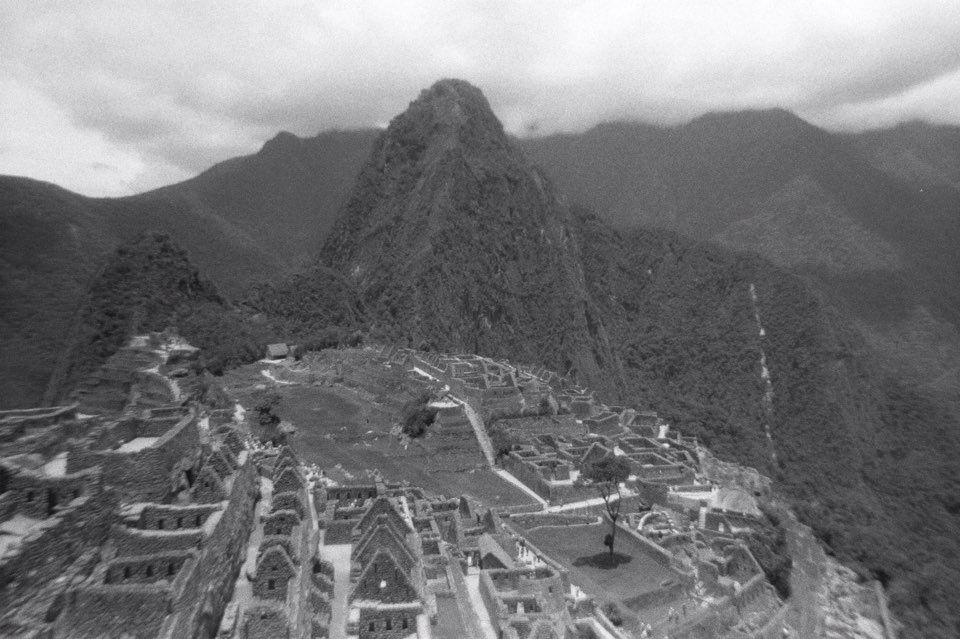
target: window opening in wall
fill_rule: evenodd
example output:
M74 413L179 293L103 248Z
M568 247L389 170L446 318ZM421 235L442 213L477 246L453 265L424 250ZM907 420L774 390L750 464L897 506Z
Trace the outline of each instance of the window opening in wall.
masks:
M401 627L402 625L402 629L408 629L408 620L405 616L402 620Z
M167 569L167 575L169 576L173 576L175 572L175 566L172 562L168 564Z
M178 517L176 520L176 525L178 529L183 527L183 519L182 517Z
M268 590L274 590L275 588L275 580L273 579L269 579L267 583L267 586Z
M201 515L197 515L195 519L195 524L197 527L201 526L202 521Z
M388 630L392 630L392 621L389 617L385 622L385 629Z
M130 569L128 566L123 568L123 578L125 579L129 579L130 577Z
M148 565L146 568L146 575L148 578L153 576L154 570L152 565Z
M157 520L157 529L162 530L164 529L165 523L164 518L163 520L162 518Z
M375 632L376 628L375 622L371 621L369 624L369 631L373 632L374 630Z
M32 502L34 498L34 494L31 490L26 493L26 501L28 502Z

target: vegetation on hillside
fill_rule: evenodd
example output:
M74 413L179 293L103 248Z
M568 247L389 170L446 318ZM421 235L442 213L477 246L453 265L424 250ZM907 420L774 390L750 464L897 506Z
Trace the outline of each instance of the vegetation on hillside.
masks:
M212 284L202 278L185 253L165 235L147 234L119 247L102 268L88 290L84 302L75 319L73 336L50 383L49 396L62 400L81 379L94 371L135 334L176 327L187 340L203 349L203 356L214 371L248 361L262 351L258 341L262 338L252 324L233 312Z
M614 390L620 380L616 373L602 329L578 276L578 258L566 232L566 212L539 173L512 147L480 91L461 81L442 81L425 91L405 112L396 117L375 144L370 159L359 175L339 222L324 247L322 260L355 286L370 323L373 338L440 350L464 350L519 360L542 361L564 374L572 374L595 387Z
M408 401L401 410L401 417L400 421L402 433L412 438L422 437L434 422L438 413L438 409L428 406L432 399L432 394L428 391L423 391L416 397Z
M619 235L588 214L580 212L582 252L588 288L601 308L635 401L655 409L688 434L696 435L720 457L758 468L775 479L778 488L832 553L866 577L879 579L889 590L895 615L907 623L906 637L954 637L960 617L949 603L952 584L960 577L960 540L957 536L960 486L954 467L960 455L960 420L956 398L920 385L885 366L844 318L825 305L805 281L756 258L741 256L664 232L636 231ZM754 541L765 570L778 587L785 588L779 536L774 530ZM771 414L764 412L760 362L762 348L770 371L773 393ZM765 336L760 338L749 293L749 284L755 284ZM768 420L773 444L766 445L764 422Z

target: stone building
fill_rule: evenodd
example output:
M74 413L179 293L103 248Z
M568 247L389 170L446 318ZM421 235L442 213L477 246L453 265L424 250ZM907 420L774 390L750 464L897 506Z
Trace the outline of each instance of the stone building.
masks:
M301 472L299 463L289 448L283 446L275 456L261 456L258 460L261 473L258 478L260 498L257 508L257 519L249 539L244 571L234 591L232 605L236 607L236 625L220 635L242 639L271 639L275 637L327 637L334 589L332 568L316 556L319 532L317 514L309 497L310 490Z
M115 636L148 637L182 637L215 632L242 562L247 539L252 528L257 473L248 451L243 449L237 457L222 441L210 441L210 451L200 459L194 486L179 486L170 481L168 493L159 495L156 501L122 502L99 560L88 575L66 591L62 613L54 625L52 636L65 638ZM180 471L178 466L166 469L148 468L167 477Z

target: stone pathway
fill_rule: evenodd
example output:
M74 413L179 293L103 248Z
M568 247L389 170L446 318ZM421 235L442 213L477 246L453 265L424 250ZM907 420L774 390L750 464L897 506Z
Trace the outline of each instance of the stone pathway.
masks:
M522 490L541 505L541 507L546 509L549 503L529 487L506 470L498 468L493 468L493 471L504 480L516 486Z
M334 597L332 607L329 639L347 639L346 629L348 598L351 586L350 579L350 560L352 545L348 544L322 545L320 551L321 557L331 562L334 568Z
M477 440L489 466L492 467L495 465L495 456L492 443L481 418L471 406L469 403L452 395L448 396L463 407L466 416L470 422L475 432Z
M497 635L492 625L489 614L482 598L479 588L479 571L472 568L465 578L470 601L484 634L482 639L497 639Z

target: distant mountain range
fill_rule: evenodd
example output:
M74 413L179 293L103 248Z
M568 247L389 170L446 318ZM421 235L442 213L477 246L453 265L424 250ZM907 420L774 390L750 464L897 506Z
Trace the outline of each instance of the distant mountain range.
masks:
M960 448L960 254L960 129L915 124L855 135L831 134L781 110L707 115L672 129L626 123L604 124L584 133L523 140L509 139L478 88L449 79L426 90L383 131L329 132L307 140L282 132L256 154L223 162L189 181L128 198L90 199L27 178L0 178L0 405L11 408L59 399L133 330L171 322L206 351L211 370L254 357L269 338L324 343L354 332L424 348L469 351L548 365L601 390L608 399L654 408L720 453L771 474L802 516L841 559L887 586L909 637L953 637L959 624L948 586L960 579L960 482L954 473ZM769 368L770 388L761 376L761 358Z

